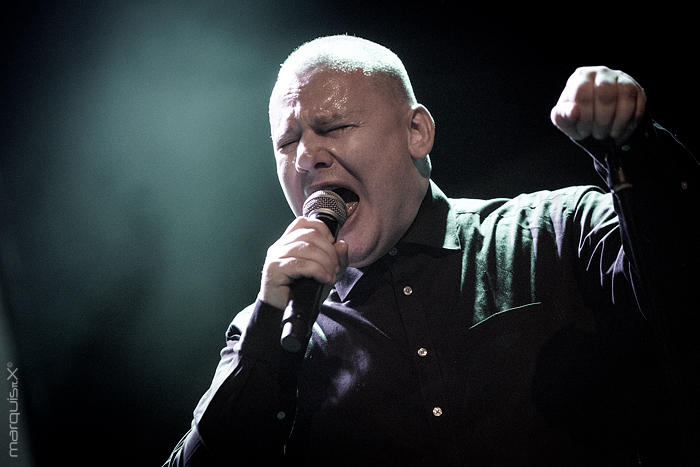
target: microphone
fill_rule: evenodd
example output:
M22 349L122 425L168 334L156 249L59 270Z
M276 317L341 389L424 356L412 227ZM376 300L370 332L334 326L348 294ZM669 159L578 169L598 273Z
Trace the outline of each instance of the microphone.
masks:
M311 278L299 278L292 283L290 291L290 301L285 310L282 321L281 345L287 352L296 353L306 346L311 335L311 330L320 310L320 305L330 290L329 286L322 284ZM345 222L348 214L346 204L338 194L330 190L320 190L311 194L304 203L302 211L305 217L322 220L333 235L335 241L339 230Z

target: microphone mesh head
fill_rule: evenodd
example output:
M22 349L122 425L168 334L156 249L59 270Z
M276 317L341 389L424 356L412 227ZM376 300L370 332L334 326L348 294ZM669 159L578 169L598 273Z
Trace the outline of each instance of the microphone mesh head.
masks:
M342 198L336 193L330 190L320 190L311 194L304 203L303 208L303 215L307 217L320 213L324 213L333 216L341 227L344 224L348 216L347 207Z

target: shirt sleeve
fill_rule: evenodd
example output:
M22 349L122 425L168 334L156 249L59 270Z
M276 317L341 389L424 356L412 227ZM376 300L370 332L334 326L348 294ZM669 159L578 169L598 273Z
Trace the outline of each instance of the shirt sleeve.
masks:
M643 301L642 306L647 308L650 313L667 308L673 302L681 306L690 304L686 300L688 291L692 286L688 280L697 264L698 252L693 213L696 213L699 199L700 167L697 160L678 140L673 134L651 119L644 122L627 143L619 147L589 138L579 144L592 156L597 171L605 181L613 195L613 204L618 217L625 258L629 260L637 287L636 291Z
M175 448L165 466L210 466L230 464L234 458L239 461L254 460L261 465L276 464L283 453L284 446L294 418L296 391L296 370L300 361L299 356L283 351L279 343L282 311L259 301L239 313L230 325L226 335L226 345L221 352L220 359L211 386L202 397L195 410L191 428Z
M700 246L696 230L700 181L700 165L697 160L673 134L654 121L648 119L625 145L618 147L590 140L585 141L580 144L594 159L596 168L610 189L615 210L619 219L619 233L617 242L622 241L622 247L617 253L616 267L623 269L639 306L652 331L657 352L668 371L667 383L677 404L679 417L693 417L700 412L700 406L695 396L700 390L700 346L696 335L700 320L697 304L697 267L700 257ZM605 251L601 246L597 254L601 259Z

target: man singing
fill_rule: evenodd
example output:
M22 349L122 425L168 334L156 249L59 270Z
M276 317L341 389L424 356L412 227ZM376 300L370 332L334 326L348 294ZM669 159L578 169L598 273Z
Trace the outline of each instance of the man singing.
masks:
M584 186L521 195L509 200L449 199L430 178L435 126L429 110L417 101L401 59L381 45L348 35L315 39L294 51L282 65L269 102L269 119L279 182L296 218L266 253L257 301L234 317L211 386L196 407L191 428L170 456L169 465L341 465L394 466L633 465L682 463L683 438L688 432L686 399L692 388L687 369L696 367L692 345L685 346L682 359L674 342L687 342L682 322L689 307L672 305L665 298L684 299L694 263L688 211L697 197L698 164L672 136L647 116L645 91L630 75L603 67L582 67L573 72L551 114L553 124L588 152L610 191ZM331 286L308 340L299 352L288 352L279 345L282 316L301 277ZM339 194L347 208L347 218L336 239L322 220L301 216L304 200L322 188Z

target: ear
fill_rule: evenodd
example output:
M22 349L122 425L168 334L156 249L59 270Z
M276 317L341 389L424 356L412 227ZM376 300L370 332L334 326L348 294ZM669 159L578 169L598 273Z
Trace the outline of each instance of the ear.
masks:
M418 104L413 107L411 116L408 147L412 158L417 159L423 159L427 157L433 146L435 131L435 126L433 118L427 108L422 105Z

